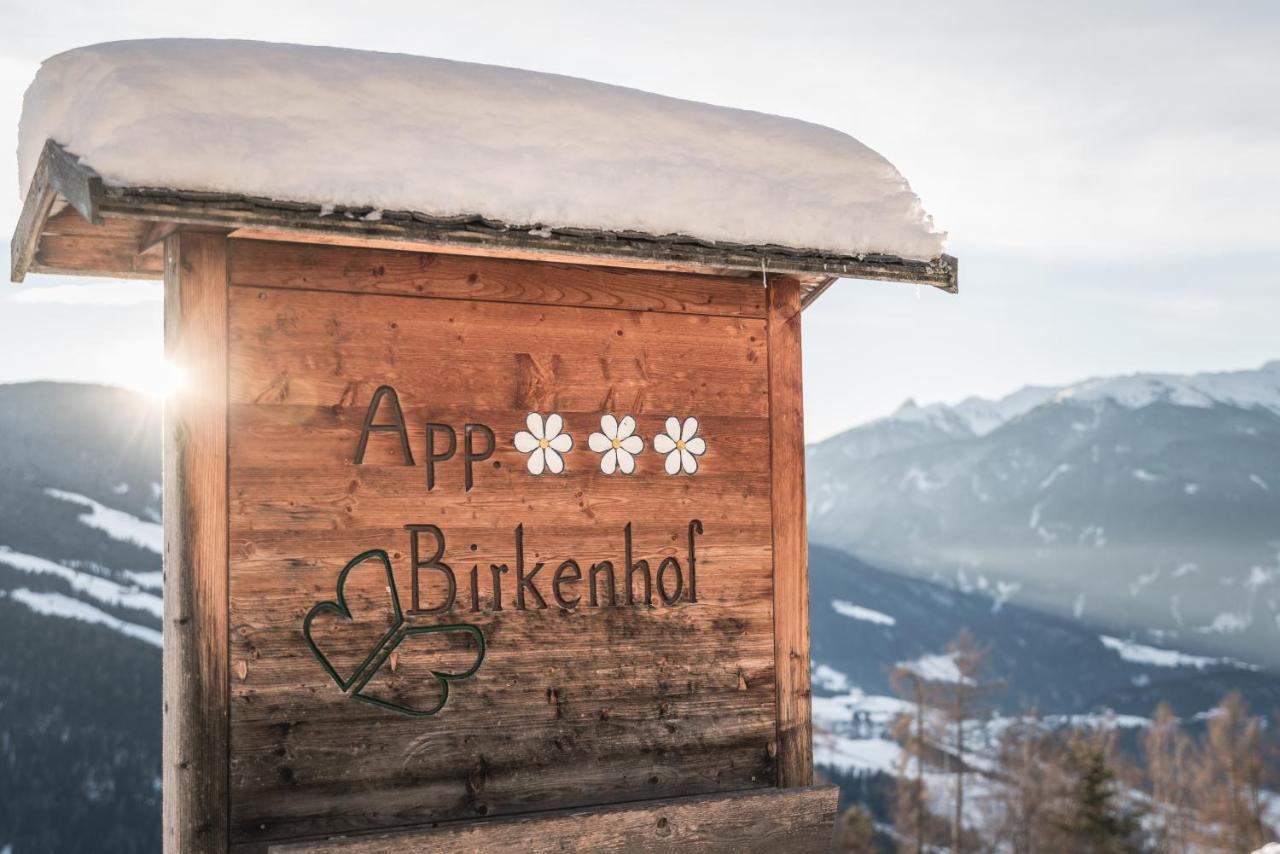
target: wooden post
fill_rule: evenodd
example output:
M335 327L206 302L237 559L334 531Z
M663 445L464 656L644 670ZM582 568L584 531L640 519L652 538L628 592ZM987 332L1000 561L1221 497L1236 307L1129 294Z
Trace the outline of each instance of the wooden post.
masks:
M805 493L801 339L801 286L796 279L772 276L768 281L767 308L772 511L775 644L778 750L777 760L778 786L787 788L813 785L810 683L806 511Z
M165 852L225 852L228 848L228 564L227 541L227 241L224 234L179 232L165 238L165 355L183 374L182 388L167 401L164 456L165 579L164 591L163 784Z

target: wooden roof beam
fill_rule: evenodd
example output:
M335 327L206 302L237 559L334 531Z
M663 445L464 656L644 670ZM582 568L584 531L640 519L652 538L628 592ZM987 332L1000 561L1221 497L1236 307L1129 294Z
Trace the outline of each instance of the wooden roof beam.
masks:
M681 235L655 235L563 227L515 226L477 216L438 217L414 212L337 208L228 193L159 188L106 186L98 174L50 139L43 150L11 246L11 279L20 282L28 271L152 277L154 264L140 258L176 227L225 229L240 237L369 246L451 254L477 254L572 263L749 277L762 274L795 276L805 284L804 305L809 305L839 277L926 284L954 293L958 288L958 263L948 254L926 262L879 254L838 255L780 246L718 243ZM114 237L79 257L74 251L42 252L51 217L62 200L90 223L132 221L127 246Z
M55 203L60 199L77 211L88 222L101 225L102 219L98 209L104 186L101 177L91 169L86 167L53 140L48 140L41 152L11 243L11 280L21 282L34 262L46 222L54 212Z

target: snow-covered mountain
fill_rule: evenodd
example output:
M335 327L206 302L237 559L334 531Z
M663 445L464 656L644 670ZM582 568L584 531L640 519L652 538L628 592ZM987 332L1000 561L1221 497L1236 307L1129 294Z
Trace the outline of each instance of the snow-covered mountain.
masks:
M161 565L159 412L138 395L118 389L51 383L0 386L0 758L0 851L156 851L160 846L160 710Z
M1275 668L1280 661L1280 360L1251 371L1184 376L1144 375L1091 380L1067 387L1026 389L997 401L968 400L955 406L907 404L895 414L809 447L808 479L811 540L848 550L880 566L987 595L995 602L1011 601L1101 626L1119 636L1130 636L1208 656L1230 656Z
M872 423L900 427L907 424L928 425L952 435L984 435L1004 423L1027 412L1054 397L1065 389L1056 387L1028 386L997 400L970 397L952 407L936 403L921 407L909 398L892 416Z
M1258 369L1185 375L1143 373L1107 378L1096 378L1065 386L1028 386L996 400L970 397L953 406L938 403L921 406L909 399L892 415L847 432L844 436L876 426L929 425L953 435L969 434L982 436L1048 402L1072 400L1080 402L1108 401L1134 410L1161 401L1187 406L1205 408L1220 404L1243 408L1263 408L1280 415L1280 360L1275 360Z

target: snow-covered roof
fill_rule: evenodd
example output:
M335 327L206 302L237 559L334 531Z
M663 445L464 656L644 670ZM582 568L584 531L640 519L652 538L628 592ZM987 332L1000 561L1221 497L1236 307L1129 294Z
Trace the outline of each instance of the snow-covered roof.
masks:
M543 227L686 236L715 243L792 247L844 256L880 255L927 261L941 256L944 242L904 177L886 159L845 133L793 119L687 101L564 76L399 54L243 41L167 39L107 43L72 50L45 61L25 96L19 138L20 190L25 196L47 139L55 141L113 186L221 192L343 209L413 212L439 217L475 216L537 231Z

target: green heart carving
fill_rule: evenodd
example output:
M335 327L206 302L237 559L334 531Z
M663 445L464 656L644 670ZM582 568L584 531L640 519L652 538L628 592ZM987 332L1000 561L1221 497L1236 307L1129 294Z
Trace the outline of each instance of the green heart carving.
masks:
M307 613L303 623L303 635L312 652L323 667L344 692L350 689L365 669L378 655L385 645L403 625L404 621L389 557L384 550L374 549L360 554L349 562L338 576L337 585L337 601L324 601L317 604ZM320 649L312 637L311 630L312 622L320 613L329 612L335 613L347 620L353 619L345 597L345 583L351 571L366 560L376 557L382 562L396 620L379 640L368 656L359 664L348 678L344 679L337 671L328 658Z
M352 559L343 569L337 579L337 600L319 602L310 609L303 621L303 635L308 646L318 661L343 692L351 691L355 699L399 713L417 717L433 716L443 708L448 699L450 682L470 677L476 673L484 660L486 649L483 633L477 625L464 623L428 626L407 627L399 601L390 559L384 550L374 549L365 552ZM394 622L375 644L373 649L347 678L343 678L312 637L312 623L318 615L328 612L349 620L353 618L345 596L346 579L353 569L371 558L377 558L382 564L395 618ZM432 707L424 710L384 700L362 692L392 654L408 636L423 634L461 632L471 635L477 645L477 656L473 665L461 673L430 670L440 689L439 701Z
M462 623L408 628L393 644L389 645L357 686L353 696L358 700L403 714L419 717L432 716L441 710L449 698L449 682L468 678L476 673L484 660L486 647L483 634L479 627L472 624ZM459 632L470 634L476 642L477 648L476 660L472 666L462 673L453 673L431 670L440 690L440 698L431 709L422 710L384 700L363 693L365 688L390 656L406 638L412 635L436 633L454 633Z

